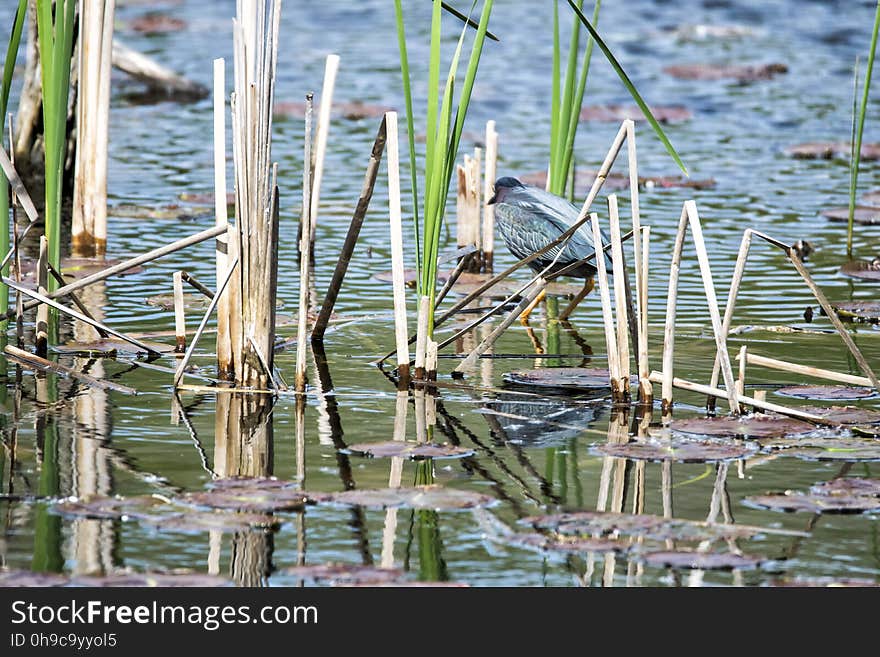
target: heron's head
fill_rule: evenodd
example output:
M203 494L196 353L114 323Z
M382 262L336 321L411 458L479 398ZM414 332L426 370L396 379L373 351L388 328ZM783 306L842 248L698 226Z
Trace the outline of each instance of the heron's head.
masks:
M510 176L497 179L495 183L495 192L492 198L488 202L488 204L494 204L499 202L503 202L505 195L512 189L525 187L525 185L515 178Z

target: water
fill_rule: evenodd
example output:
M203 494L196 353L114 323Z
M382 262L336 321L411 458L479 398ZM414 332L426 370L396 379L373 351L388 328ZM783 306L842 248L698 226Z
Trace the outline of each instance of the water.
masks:
M868 48L873 2L659 2L638 0L604 5L601 32L650 103L687 106L695 118L665 127L694 178L718 181L712 190L648 189L640 197L643 222L652 225L650 298L651 364L659 370L670 254L681 204L692 197L698 202L719 295L723 299L744 228L754 227L786 241L809 240L815 248L808 267L831 300L872 299L872 286L837 274L845 250L845 228L817 215L823 207L846 205L848 174L845 162L791 160L783 147L813 140L846 140L850 129L853 61ZM34 374L26 371L18 385L11 365L6 391L2 485L18 495L37 495L48 485L60 495L173 495L202 488L214 471L266 472L285 479L298 474L293 400L284 397L273 406L271 450L257 439L244 447L244 466L215 435L216 396L181 393L189 424L172 421L171 376L136 367L123 357L95 362L90 370L138 389L137 398L57 383L57 406L38 404ZM679 518L706 520L717 481L736 523L812 532L808 539L770 534L738 543L743 552L769 558L756 570L689 575L617 558L607 569L604 557L544 555L486 540L486 525L469 512L440 512L434 524L400 509L392 542L394 564L429 579L443 561L447 578L473 585L592 585L762 584L782 576L879 577L877 516L782 514L744 506L743 497L770 491L801 490L839 474L842 464L783 457L748 464L740 477L734 461L724 482L713 465L672 464L672 512ZM39 503L0 500L0 563L11 569L41 564L72 573L185 569L233 574L242 583L291 584L284 567L329 562L381 563L386 512L312 506L304 515L286 514L284 526L273 536L161 532L133 522L59 519ZM593 448L607 441L610 413L608 403L553 398L554 425L548 424L546 409L463 388L442 388L434 437L475 450L472 459L435 461L436 483L486 493L501 500L489 513L517 530L516 519L565 507L594 510L602 493L604 459ZM345 321L328 333L326 347L334 394L319 396L318 373L311 366L303 457L306 490L329 491L387 486L390 461L339 454L337 446L392 438L396 401L394 388L370 362L394 346L388 286L373 277L390 268L384 166L336 311ZM551 8L521 1L497 6L491 28L503 41L486 44L462 148L468 151L487 120L495 119L500 136L499 175L520 175L545 167L550 106ZM403 108L391 4L374 2L284 3L277 100L298 100L320 86L326 54L342 57L335 98ZM183 193L213 189L211 102L138 104L118 92L111 103L109 192L112 204L166 205ZM315 276L319 298L332 273L358 194L378 119L333 121L318 224ZM231 57L233 3L184 2L164 9L188 22L184 32L145 36L119 28L125 42L192 78L210 84L212 58ZM803 310L819 307L780 252L755 243L733 323L831 329L823 317L805 325ZM107 323L130 332L172 330L172 314L143 303L146 297L171 291L171 272L183 267L204 281L213 280L213 252L204 245L150 264L141 275L108 281L100 304ZM278 119L272 156L279 162L282 216L279 291L285 316L294 314L299 285L295 246L301 176L302 120ZM715 351L696 259L688 245L680 282L676 375L706 382ZM836 334L757 331L731 337L732 351L746 343L756 353L858 374ZM124 258L195 232L211 223L110 218L110 255ZM668 64L704 62L787 63L788 74L751 84L675 80L661 71ZM637 482L641 466L629 464L621 508L629 513L640 494L646 513L663 514L663 465L647 463L641 494ZM591 296L573 317L578 339L592 348L591 366L605 366L604 339L597 296ZM578 136L578 167L596 168L618 128L614 123L584 123ZM627 93L596 51L586 104L628 103ZM647 127L637 124L640 171L643 175L675 175L674 165ZM750 34L730 40L679 40L670 30L694 23L744 26ZM467 380L500 388L505 372L549 363L495 358ZM429 3L410 3L411 62L424 61ZM880 333L864 324L851 332L870 364L880 365ZM496 346L496 353L532 353L527 332L516 323ZM877 227L857 227L854 252L865 260L877 254ZM749 367L748 384L807 381L794 375ZM676 417L697 414L703 398L678 391ZM863 192L876 186L877 167L866 162L858 184ZM292 380L295 352L279 352L276 364ZM864 141L880 140L871 100ZM533 420L499 419L506 441L485 406ZM120 24L147 11L136 4L117 9ZM561 333L560 353L582 352L570 333ZM848 474L876 477L877 465L856 463ZM414 78L417 108L424 105L426 79ZM402 485L415 481L416 464L403 463ZM547 342L540 312L532 322L539 340ZM409 404L407 438L416 438L413 405ZM441 380L446 381L456 360L441 359ZM495 258L500 267L513 261L501 244ZM88 360L63 356L59 362L82 368ZM566 358L554 364L580 366L582 358ZM210 373L211 359L203 355L195 360ZM285 324L278 333L288 339L296 328ZM445 38L446 53L457 36L451 29ZM114 78L125 92L136 87ZM773 394L773 402L799 404ZM875 399L858 405L880 409Z

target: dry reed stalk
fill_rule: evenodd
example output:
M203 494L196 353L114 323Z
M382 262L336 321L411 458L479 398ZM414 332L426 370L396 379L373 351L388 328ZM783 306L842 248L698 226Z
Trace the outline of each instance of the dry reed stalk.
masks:
M229 229L227 202L226 159L226 121L225 60L221 58L213 59L213 136L215 227ZM230 333L230 296L227 292L218 302L216 345L218 378L230 379L233 371L232 347ZM228 235L221 234L216 238L215 259L215 272L216 288L220 286L222 279L229 267L229 246Z
M493 269L494 245L494 206L487 202L492 198L497 169L498 135L495 128L496 124L494 120L489 120L486 125L485 147L486 149L484 183L482 233L481 237L482 247L481 259L483 267L483 271L491 273Z
M76 101L77 136L74 169L74 191L72 225L72 245L74 254L86 256L101 255L106 252L107 234L107 174L111 67L115 0L80 1L80 26L77 63L78 69L78 91Z
M740 396L744 395L745 387L745 382L747 359L747 346L743 345L740 349L737 359L739 361L738 376L736 383L736 387L737 395Z
M211 301L202 319L184 356L180 361L176 369L173 384L175 388L179 387L180 382L185 372L185 370L193 354L197 344L206 326L208 321L224 291L232 278L239 263L238 259L234 259L222 284L218 289L216 295Z
M639 383L639 402L650 406L653 402L653 388L649 378L650 370L648 350L648 282L649 278L650 226L642 226L640 281L638 285L638 295L641 310L639 317L638 361Z
M162 247L150 251L140 256L137 256L95 273L59 288L55 292L45 295L51 299L57 299L68 295L72 292L106 279L114 275L132 268L209 239L223 232L225 229L214 227ZM23 310L28 310L37 306L40 302L29 302L23 305ZM10 318L15 311L10 311L9 316Z
M129 395L137 395L137 390L118 383L95 377L35 355L11 345L6 345L3 350L10 359L22 364L26 367L43 371L50 371L69 378L74 378L90 386L106 390L111 390Z
M616 323L618 374L616 391L613 391L619 401L628 401L630 396L630 354L627 317L629 317L628 310L626 285L628 277L628 273L625 267L620 227L617 198L615 194L610 194L608 198L610 236L612 247L612 260L614 279L614 291ZM597 257L597 261L605 259ZM634 236L638 234L634 229Z
M397 112L388 112L385 116L388 138L388 175L390 238L393 282L393 299L398 376L399 384L402 389L409 386L409 359L405 277L403 251L403 237L399 164L399 146Z
M476 247L476 255L464 256L468 263L466 271L478 273L481 267L480 256L481 249L480 218L480 212L481 150L476 147L474 157L464 154L464 165L456 165L458 185L457 200L457 244L459 248L471 246Z
M721 362L721 370L724 381L731 412L738 413L739 407L736 396L735 381L727 348L727 336L723 333L721 320L709 261L695 201L690 200L685 203L685 208L688 216L692 237L695 245L711 319L717 352L720 356Z
M394 547L397 525L397 508L388 508L386 512L386 516L383 531L383 540L381 556L381 568L392 568L394 564ZM399 441L404 441L406 436L406 424L408 409L408 402L409 396L407 391L398 391L397 396L392 440ZM399 488L401 484L403 471L403 457L392 457L391 461L388 488Z
M597 269L597 281L599 288L605 335L610 384L613 396L617 397L621 387L619 383L620 369L617 340L615 334L614 320L605 261L604 257L597 257L594 262ZM595 251L600 253L603 248L602 234L600 230L598 215L594 212L591 217Z
M306 388L306 347L305 342L309 295L309 269L311 249L312 223L311 219L312 209L311 200L312 196L311 161L313 96L309 93L306 97L306 106L303 163L303 201L299 235L299 299L296 364L294 390L299 393L304 393Z
M163 66L151 58L131 48L114 38L112 44L112 66L147 85L151 89L171 97L186 99L197 99L204 98L209 94L209 90L199 83L188 79Z
M134 345L148 353L156 355L161 355L155 349L133 338L111 328L102 323L74 310L70 309L45 295L27 288L3 276L2 282L14 289L35 300L36 304L44 304L56 309L97 329L102 330L115 337ZM38 318L38 330L41 322Z
M186 351L186 333L183 286L182 271L176 271L173 275L173 292L175 323L175 336L176 340L175 353L182 354Z
M321 308L313 327L311 338L313 342L323 340L333 309L351 260L373 193L383 153L386 147L387 135L387 118L383 118L373 145L360 196L348 230L344 244Z
M742 395L737 395L737 402L797 418L806 420L818 424L832 426L836 426L835 423L819 416L776 404L764 401L757 394L753 397ZM680 389L705 395L710 395L718 397L727 397L727 393L721 389L688 381L683 379L673 378L673 386ZM651 382L662 382L663 374L653 370L650 376ZM766 391L755 391L757 393Z
M41 357L46 358L48 347L49 317L49 305L43 304L37 308L35 346L36 354ZM42 295L46 295L48 286L48 241L45 235L40 236L39 251L39 255L37 265L38 293Z
M314 242L317 223L320 199L320 194L329 128L333 94L340 59L338 55L332 54L327 56L325 66L324 80L321 95L315 142L310 211L311 223L310 241Z
M764 407L759 404L766 403L767 390L756 390L753 396L755 401L757 404L753 406L753 412L761 412Z
M481 341L455 369L453 375L461 375L465 372L473 369L479 357L489 349L503 333L539 295L547 285L545 279L539 279L519 303L489 335Z
M212 299L216 294L209 288L200 282L196 277L184 270L181 270L181 275L182 281L187 283L197 291L204 295L207 299ZM218 309L219 311L219 306L222 301L218 305Z
M70 293L68 297L83 315L95 321L98 321L93 315L86 305L82 302L76 294ZM51 264L47 262L47 269L49 274L54 277L59 284L64 285L64 278ZM109 337L108 333L102 329L96 328L97 333L103 338ZM20 276L15 281L20 283ZM20 292L16 294L20 299Z
M746 357L747 363L765 367L772 369L801 374L858 386L866 386L870 387L873 383L866 377L862 377L804 365L757 355L749 352Z
M13 194L17 197L31 224L36 224L39 220L39 215L33 202L3 145L0 142L0 165L12 189ZM4 255L1 265L5 265L11 253ZM20 238L23 238L25 233L23 232Z
M419 304L417 320L417 335L414 368L414 378L418 380L424 380L426 377L426 354L427 348L430 299L428 296L421 296L419 300Z
M438 343L429 338L427 339L426 346L425 366L427 378L432 381L436 380L437 375L438 355Z
M233 21L235 94L232 103L233 139L236 186L236 241L232 248L240 262L231 301L238 297L231 311L233 327L231 333L236 385L243 387L268 388L272 378L257 353L264 355L271 370L273 364L277 277L278 202L277 169L271 162L271 136L280 16L280 2L273 0L250 2L239 0L237 4L237 18ZM234 325L240 316L240 332Z
M674 246L669 279L662 360L662 370L663 374L661 395L662 403L662 409L664 413L671 409L673 402L673 378L675 327L676 312L680 266L688 219L686 209L683 207L678 226Z

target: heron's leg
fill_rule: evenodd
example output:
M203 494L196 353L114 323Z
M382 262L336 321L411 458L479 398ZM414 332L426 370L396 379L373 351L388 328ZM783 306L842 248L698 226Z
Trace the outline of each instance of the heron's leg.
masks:
M525 326L527 334L531 342L536 354L544 354L545 352L543 347L540 341L535 333L533 328L526 323Z
M546 296L546 291L542 290L530 304L524 309L520 315L520 321L523 325L527 325L529 316L536 306L544 300Z
M560 321L567 320L576 308L595 287L594 279L590 277L585 279L585 283L582 289L565 309L560 313L559 318Z

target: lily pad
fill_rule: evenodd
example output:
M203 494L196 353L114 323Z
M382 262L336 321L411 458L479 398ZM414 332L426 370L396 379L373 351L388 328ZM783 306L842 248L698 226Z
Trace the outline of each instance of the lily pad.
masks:
M345 505L375 508L396 508L403 507L416 509L455 510L481 508L493 505L498 501L493 497L463 490L447 488L437 485L429 485L410 488L391 488L370 490L356 489L333 494L327 494L322 501Z
M865 225L875 225L880 224L880 208L868 206L863 206L859 205L854 208L854 212L853 219L854 223ZM848 222L849 212L849 208L830 208L821 212L822 215L833 222Z
M406 285L410 287L415 287L418 280L418 272L414 269L406 269L404 272L404 280ZM389 283L393 282L393 274L391 270L376 273L373 278L378 281Z
M203 193L195 192L182 192L177 197L182 201L198 205L207 206L213 206L215 201L215 196L213 192L207 192ZM227 206L234 206L236 201L235 194L231 192L226 194L226 200Z
M395 583L402 581L405 577L405 573L398 569L376 568L378 567L350 564L330 563L319 565L298 566L281 569L279 573L302 581L320 585L334 586L339 585L355 585L359 584L372 585Z
M7 587L53 587L64 586L69 583L69 578L65 575L50 573L35 572L24 570L0 570L0 588Z
M800 385L796 386L788 386L775 390L776 394L795 398L819 400L850 400L870 398L876 396L876 392L871 388L840 385Z
M71 583L76 586L97 587L224 587L235 585L231 580L217 576L195 573L125 573L102 576L79 576L73 579Z
M658 461L670 461L688 463L703 463L742 459L754 454L758 447L752 443L744 441L673 439L669 440L633 441L625 444L609 443L599 445L595 449L604 455L635 460Z
M274 516L258 513L246 513L223 511L189 511L172 515L162 518L151 518L144 521L162 531L173 531L191 533L200 533L206 531L233 532L242 532L256 530L269 530L277 528L281 523L280 519Z
M691 521L645 514L636 515L632 514L591 511L581 511L523 518L520 523L530 525L537 529L550 530L563 535L574 535L615 534L644 537L657 540L690 540L697 541L727 538L748 538L760 533L760 528L726 524Z
M367 118L382 118L388 110L392 112L394 108L385 105L366 103L358 101L341 102L337 101L332 104L331 114L336 117L351 120L359 120ZM305 117L306 103L299 101L276 101L272 112L276 118L282 118L297 119ZM314 108L316 116L318 109L317 104Z
M147 219L156 220L195 221L211 217L214 213L214 206L205 206L183 205L174 203L163 205L140 206L129 204L120 204L108 207L108 215L115 218L143 220Z
M53 352L61 354L114 355L118 353L133 354L143 354L148 352L122 339L110 338L82 342L70 341L62 345L56 345L52 347ZM140 342L160 353L170 353L174 352L174 347L166 344L150 341L140 340Z
M876 323L880 322L880 302L876 301L854 301L850 302L843 302L833 303L832 306L840 317L852 321L859 321L872 323Z
M194 506L261 513L302 510L307 504L313 503L324 495L307 493L293 488L280 488L261 490L253 487L245 486L240 488L229 487L205 491L188 493L181 498L182 503Z
M619 540L610 538L571 537L561 536L555 537L537 533L514 533L501 537L504 543L512 546L541 551L546 551L570 553L597 552L612 552L621 553L627 551L630 546Z
M732 79L738 82L747 82L772 79L777 75L786 73L788 69L786 65L779 63L770 63L766 64L738 65L716 64L693 64L666 66L663 71L676 78L688 80L704 80L708 81L728 79Z
M843 274L850 277L867 280L880 280L880 258L876 258L871 261L850 261L841 266L840 271Z
M827 495L867 496L880 497L880 479L856 477L847 477L843 478L837 478L829 481L816 484L810 488L810 492L814 494Z
M785 154L798 159L850 159L851 144L847 142L810 142L792 146L785 149ZM880 159L880 144L874 143L863 143L861 149L861 160L866 161Z
M345 451L375 458L392 457L399 457L412 459L435 458L462 458L474 454L473 450L446 444L432 443L416 443L400 441L384 441L371 443L361 443L348 446Z
M765 450L781 450L781 455L798 457L808 460L852 462L880 460L880 441L868 438L818 438L778 438L760 442Z
M670 176L639 176L639 187L644 190L677 188L706 189L715 187L716 183L715 179L697 179L676 175ZM595 170L578 170L575 174L575 197L582 198L587 195L598 174ZM629 177L623 174L610 172L603 185L603 191L616 191L628 189L630 183ZM518 178L524 183L540 187L546 187L547 171L540 171L522 175Z
M206 310L212 300L200 293L184 293L184 309L188 311L202 311ZM167 311L174 310L174 294L159 294L145 299L145 303L149 305L161 308Z
M82 500L72 499L57 503L50 507L53 512L67 517L82 518L122 520L126 519L143 520L158 518L167 513L171 506L165 499L148 495L130 497L96 497Z
M235 489L239 490L248 489L263 491L288 488L298 488L297 482L279 479L274 477L259 477L233 476L212 480L207 484L207 488L214 490L220 490Z
M725 416L701 418L691 418L672 421L669 426L672 431L683 433L714 436L747 436L755 438L781 437L786 435L801 434L815 430L814 425L797 419L773 415L752 415L741 417Z
M151 12L142 16L130 20L127 24L128 29L145 34L157 34L178 32L186 29L187 24L184 20L159 12Z
M635 121L642 121L647 119L638 105L602 105L600 106L587 106L582 109L579 116L579 121L595 121L618 122L628 119ZM655 119L661 123L679 122L691 119L693 115L687 108L679 106L671 106L667 107L659 106L650 108Z
M758 556L737 554L729 552L717 553L707 553L688 551L673 551L650 552L635 556L635 558L649 566L682 569L717 570L750 569L755 568L767 559Z
M859 513L880 511L880 498L863 495L834 495L794 492L790 492L751 496L744 498L745 503L754 507L788 512L801 511L813 513Z
M813 414L842 425L867 424L871 424L880 423L880 411L852 406L833 406L827 407L811 406L807 406L800 409L808 413Z
M768 585L774 587L827 587L831 588L840 587L880 587L880 582L874 580L859 578L810 577L795 577L771 580Z
M609 370L600 368L562 367L512 371L504 375L504 380L512 385L570 390L581 390L610 389Z
M99 258L71 257L62 258L60 271L66 282L73 282L104 270L110 267L120 264L124 260L113 258ZM36 284L34 277L36 266L36 260L30 259L22 259L22 269L23 285L35 290ZM144 267L138 265L125 270L114 276L127 276L144 272Z

